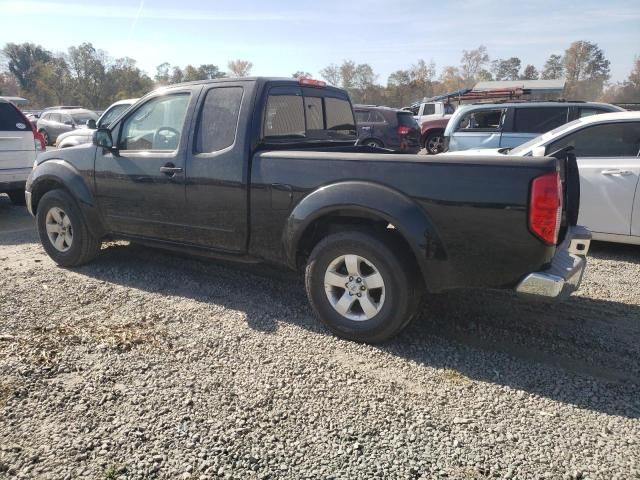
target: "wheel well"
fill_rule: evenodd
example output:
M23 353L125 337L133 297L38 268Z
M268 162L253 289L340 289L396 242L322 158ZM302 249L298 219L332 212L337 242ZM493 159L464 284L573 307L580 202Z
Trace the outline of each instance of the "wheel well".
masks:
M419 274L418 261L408 241L393 225L386 220L373 214L369 214L362 212L337 211L315 220L306 228L297 245L297 267L299 271L304 270L308 259L313 249L322 239L331 234L343 231L359 231L367 233L373 233L388 240L398 254L408 260L407 264L415 267L415 273Z
M432 128L434 129L430 129L424 132L421 139L423 141L420 143L424 144L425 141L428 136L435 133L444 134L444 131L446 130L439 128Z
M48 179L38 182L32 191L32 195L31 199L32 205L32 210L35 215L39 201L48 191L55 189L61 189L66 191L70 193L63 183L58 180L52 179Z

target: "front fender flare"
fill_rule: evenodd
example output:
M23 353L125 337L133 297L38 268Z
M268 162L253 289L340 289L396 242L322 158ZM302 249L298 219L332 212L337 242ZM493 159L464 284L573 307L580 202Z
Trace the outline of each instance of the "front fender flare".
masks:
M89 229L94 236L101 237L106 233L106 229L102 221L93 192L80 173L73 165L61 159L50 159L38 165L27 182L26 189L32 193L32 212L35 216L37 209L37 205L40 199L52 184L58 184L68 191L78 204Z
M446 254L435 227L424 210L414 201L400 192L387 186L371 182L355 181L347 181L320 187L300 201L292 211L287 221L283 237L283 241L288 263L292 268L296 268L299 243L308 227L316 220L340 211L346 211L356 215L360 213L382 219L393 225L409 244L416 258L422 274L430 290L438 290L439 281L434 277L440 269L434 265L446 261Z

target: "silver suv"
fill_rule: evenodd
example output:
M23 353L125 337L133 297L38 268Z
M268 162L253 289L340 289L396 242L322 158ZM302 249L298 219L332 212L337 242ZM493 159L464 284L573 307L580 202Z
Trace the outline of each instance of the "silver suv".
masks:
M37 130L43 137L46 145L51 145L55 144L57 137L61 134L78 128L87 126L90 121L94 125L99 116L94 112L83 108L58 108L56 109L48 109L43 112L37 123Z

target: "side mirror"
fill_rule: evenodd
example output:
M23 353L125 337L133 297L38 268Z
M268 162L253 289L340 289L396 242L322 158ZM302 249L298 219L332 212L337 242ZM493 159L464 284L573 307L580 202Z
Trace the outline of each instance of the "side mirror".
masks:
M89 119L88 121L87 119L86 126L90 129L95 129L97 128L96 123L97 122L93 119Z
M106 149L110 151L115 154L117 154L117 147L114 146L112 136L110 130L105 128L101 128L96 130L93 134L92 139L93 145Z

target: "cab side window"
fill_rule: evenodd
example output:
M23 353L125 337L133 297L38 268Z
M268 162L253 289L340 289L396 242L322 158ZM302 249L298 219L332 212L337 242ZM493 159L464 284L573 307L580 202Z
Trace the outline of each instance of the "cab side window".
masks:
M574 152L577 157L587 158L592 157L637 157L640 149L640 123L627 123L595 125L573 133L549 145L546 151L551 152L570 146L574 147Z
M153 98L141 106L125 119L120 136L118 147L121 150L147 151L151 150L160 151L172 151L178 148L183 132L184 124L190 97L187 93L165 95Z
M243 95L243 87L219 87L208 90L202 108L197 129L195 153L212 153L232 146L235 142L238 121Z

